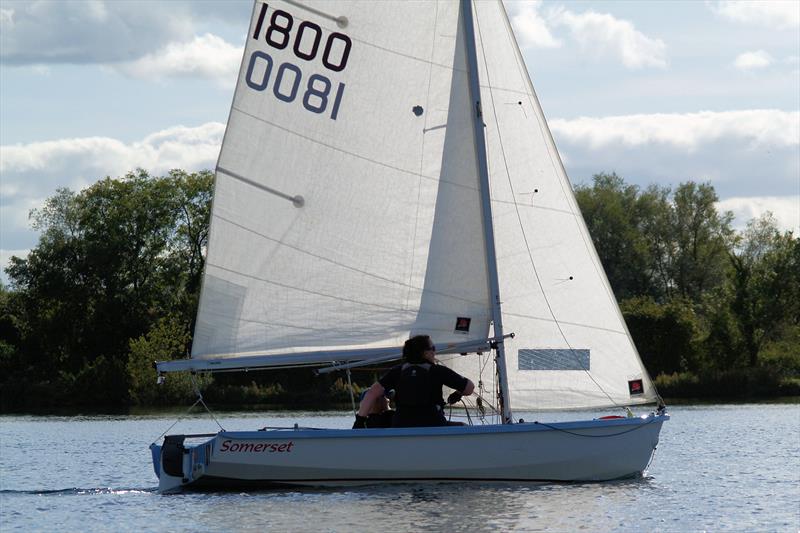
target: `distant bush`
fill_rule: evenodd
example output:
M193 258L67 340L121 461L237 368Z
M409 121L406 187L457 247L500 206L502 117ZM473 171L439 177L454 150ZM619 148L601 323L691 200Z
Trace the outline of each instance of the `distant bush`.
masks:
M800 380L786 379L773 367L758 367L754 368L739 368L722 371L713 371L701 374L697 374L689 372L668 374L661 374L655 379L655 383L661 395L666 398L737 398L741 399L796 395L800 390Z
M273 383L261 385L252 380L249 384L243 385L222 385L215 383L209 387L204 396L207 401L215 404L230 405L247 405L270 404L280 403L285 393L284 389L280 383Z
M135 405L167 405L184 404L195 396L195 384L202 390L212 382L211 376L199 374L193 377L188 373L177 373L169 374L162 385L157 385L157 375L151 364L156 360L171 360L185 357L190 337L186 325L176 317L162 318L146 335L130 341L130 351L127 364L128 392L131 403Z
M621 302L621 309L631 334L646 367L651 375L670 374L697 370L701 365L701 351L698 346L698 327L697 319L690 303L679 299L663 304L655 302L651 297L635 297Z
M789 379L800 379L800 326L795 326L791 328L787 328L777 340L767 343L760 353L759 358L760 365L774 368L782 377Z
M329 390L331 402L338 403L343 403L350 402L351 398L351 388L346 379L339 378L333 383L332 383ZM354 382L352 384L352 397L357 404L358 398L364 389L365 388Z

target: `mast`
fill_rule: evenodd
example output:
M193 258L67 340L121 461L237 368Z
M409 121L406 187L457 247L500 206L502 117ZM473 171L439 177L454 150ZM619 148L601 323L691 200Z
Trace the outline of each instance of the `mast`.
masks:
M474 104L473 129L480 186L481 206L486 251L489 291L492 307L492 317L495 338L501 339L495 344L497 372L500 395L499 401L502 414L503 423L512 423L503 335L501 305L492 216L487 158L480 95L476 46L472 12L472 0L461 0L461 13L465 37L465 46L468 66L469 88L471 99Z

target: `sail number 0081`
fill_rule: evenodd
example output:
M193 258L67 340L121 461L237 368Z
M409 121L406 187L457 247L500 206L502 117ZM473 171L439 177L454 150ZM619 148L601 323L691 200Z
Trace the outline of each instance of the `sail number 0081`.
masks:
M265 52L256 49L250 56L245 78L247 85L257 91L265 91L272 81L272 92L277 99L284 102L292 102L297 98L303 76L301 68L290 62L283 62L277 67L274 81L271 76L274 64L273 58ZM331 95L333 84L327 76L316 73L308 77L302 99L303 106L307 110L319 114L325 113L331 100L330 118L336 120L345 87L344 83L338 83L335 94ZM319 52L323 31L317 24L303 20L297 27L292 48L295 56L304 61L313 61ZM346 68L352 43L349 37L338 32L333 32L328 35L322 54L322 64L331 71L340 72ZM292 41L291 31L294 26L294 19L290 13L282 10L274 10L264 33L264 40L272 47L283 51ZM252 37L255 41L260 39L268 5L262 4ZM341 50L338 58L332 58L333 49Z

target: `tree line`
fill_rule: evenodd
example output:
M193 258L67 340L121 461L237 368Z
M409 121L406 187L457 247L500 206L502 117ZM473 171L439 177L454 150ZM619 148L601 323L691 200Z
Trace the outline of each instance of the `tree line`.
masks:
M576 188L576 195L596 248L640 354L663 395L689 397L791 395L800 394L800 240L789 231L780 231L771 212L750 221L742 232L732 229L733 214L716 209L718 198L712 185L686 182L673 189L652 185L644 189L627 183L615 174L595 174L592 184Z
M4 411L85 407L91 409L184 404L199 387L207 400L222 404L349 401L349 387L335 376L315 377L306 370L203 376L171 375L165 386L156 386L152 360L184 357L189 354L208 237L213 176L208 170L191 174L177 169L159 177L138 169L119 179L106 178L79 192L61 189L30 215L33 228L40 232L39 242L26 258L13 257L6 271L11 285L0 287L0 407ZM576 188L578 201L598 252L645 364L665 397L800 394L800 241L790 232L781 232L770 215L751 221L743 232L732 230L732 214L717 211L714 187L687 181L673 190L652 186L642 190L613 174L598 174L590 185ZM373 378L362 373L364 385Z

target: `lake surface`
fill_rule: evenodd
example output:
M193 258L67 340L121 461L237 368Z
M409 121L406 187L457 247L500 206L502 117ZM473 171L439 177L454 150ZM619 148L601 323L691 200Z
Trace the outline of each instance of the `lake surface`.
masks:
M800 404L678 406L668 409L673 418L664 425L654 461L643 479L588 484L416 484L333 489L158 495L148 446L181 415L55 417L51 416L0 416L0 529L4 531L342 531L572 531L800 531ZM251 430L266 426L350 427L352 416L346 413L268 412L260 413L215 413L226 430ZM214 432L219 429L210 417L197 414L179 423L169 433ZM515 414L529 420L549 421L593 417L589 414Z

